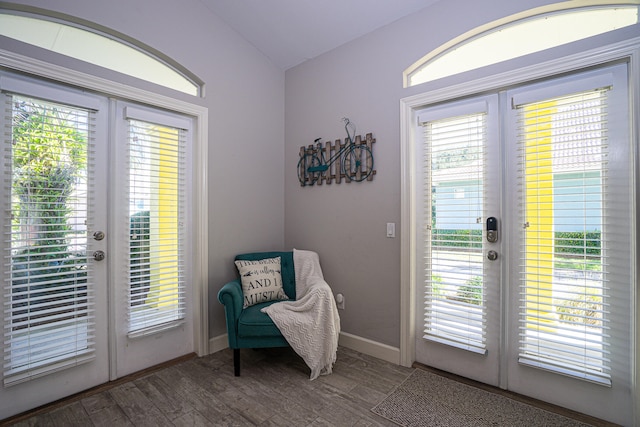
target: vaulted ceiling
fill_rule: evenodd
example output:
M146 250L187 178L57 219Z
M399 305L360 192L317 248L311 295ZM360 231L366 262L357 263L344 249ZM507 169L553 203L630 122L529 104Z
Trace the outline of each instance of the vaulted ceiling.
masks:
M211 10L281 68L285 70L324 53L434 3L439 0L200 0Z

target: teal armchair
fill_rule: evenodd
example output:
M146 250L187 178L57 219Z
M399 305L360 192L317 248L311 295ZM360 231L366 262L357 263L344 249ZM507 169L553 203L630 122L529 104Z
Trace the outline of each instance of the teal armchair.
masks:
M235 280L223 285L218 294L218 299L223 306L224 304L229 346L233 350L234 360L234 376L240 376L240 348L257 348L288 347L289 345L269 316L261 312L262 308L279 301L271 301L257 304L243 309L243 300L242 289L239 276ZM293 251L288 252L262 252L237 255L235 260L246 260L253 261L277 257L281 257L281 272L283 288L287 296L292 300L296 300L296 291L295 274L293 260Z

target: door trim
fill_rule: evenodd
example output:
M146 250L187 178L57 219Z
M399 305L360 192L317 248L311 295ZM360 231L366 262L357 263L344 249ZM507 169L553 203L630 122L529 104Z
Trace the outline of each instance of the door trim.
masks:
M193 228L199 231L194 236L192 250L194 267L192 272L193 284L192 288L193 298L194 351L200 356L208 354L208 199L207 184L208 174L208 108L199 105L95 76L6 50L0 48L0 66L15 71L49 79L62 83L95 91L108 97L116 97L173 111L191 116L195 119L193 131L194 155L193 174Z
M415 360L415 350L416 326L415 322L416 288L416 250L417 246L415 224L416 207L414 198L415 190L415 146L420 137L416 132L417 111L429 105L491 91L497 92L508 87L534 80L608 63L622 61L628 62L630 76L637 76L629 82L629 88L631 100L632 140L638 142L637 130L640 124L636 114L640 109L640 100L638 72L640 71L640 36L623 42L613 44L535 65L498 74L468 82L407 97L400 100L401 184L401 293L400 298L401 308L400 331L400 365L410 367ZM632 347L635 357L632 368L634 379L633 393L635 402L634 417L636 421L640 418L640 403L637 398L640 381L640 373L637 368L640 364L640 355L637 350L637 344L640 340L640 328L636 327L632 332L633 340ZM633 325L637 325L640 302L640 292L636 291L635 295L636 307L633 314L634 320ZM634 171L636 181L640 182L639 171ZM640 197L635 201L636 211L640 204ZM640 218L636 218L636 226L640 227Z

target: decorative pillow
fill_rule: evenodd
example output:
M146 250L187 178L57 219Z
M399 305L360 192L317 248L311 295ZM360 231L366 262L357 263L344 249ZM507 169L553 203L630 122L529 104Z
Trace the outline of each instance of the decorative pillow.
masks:
M240 274L244 301L243 308L246 308L255 304L268 301L279 300L287 300L288 298L283 289L281 274L281 258L277 257L254 261L236 260L235 263Z

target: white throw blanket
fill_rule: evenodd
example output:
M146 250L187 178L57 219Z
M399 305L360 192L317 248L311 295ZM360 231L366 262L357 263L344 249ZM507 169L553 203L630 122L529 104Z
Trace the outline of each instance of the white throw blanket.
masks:
M297 354L301 356L305 362L311 369L310 380L316 379L320 375L327 375L331 373L336 357L340 327L340 321L334 298L331 289L324 279L320 265L318 255L314 252L294 249L293 255L296 285L296 300L275 303L261 310L267 313Z

